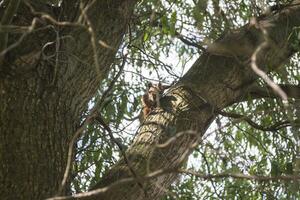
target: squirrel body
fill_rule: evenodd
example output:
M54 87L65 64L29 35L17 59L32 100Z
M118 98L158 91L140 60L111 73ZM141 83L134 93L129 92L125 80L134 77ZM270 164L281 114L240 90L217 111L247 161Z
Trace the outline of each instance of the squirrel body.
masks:
M143 108L142 109L143 120L146 116L150 114L150 112L154 110L155 108L159 108L160 106L160 98L162 97L164 90L168 88L170 86L165 86L160 83L156 84L149 83L148 86L146 93L142 96L141 100Z

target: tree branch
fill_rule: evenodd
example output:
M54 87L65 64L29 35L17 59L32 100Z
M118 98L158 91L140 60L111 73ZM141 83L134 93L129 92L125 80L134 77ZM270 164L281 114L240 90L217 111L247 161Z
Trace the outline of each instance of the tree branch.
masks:
M247 83L256 81L259 77L255 74L250 65L251 57L257 48L264 40L264 36L260 29L250 24L247 24L239 29L229 33L217 41L201 55L190 69L178 83L170 88L167 95L161 99L162 107L157 109L147 117L141 126L133 142L126 152L128 157L132 158L133 165L135 169L142 177L147 175L149 171L144 169L148 164L151 171L155 171L161 169L179 168L184 162L181 158L192 145L196 138L188 134L169 144L164 148L155 148L157 144L163 144L179 132L189 130L197 132L200 138L205 132L215 116L214 110L218 109L220 110L240 100L241 97L247 95L248 87ZM265 71L272 70L284 63L294 52L294 50L291 45L292 41L288 39L294 28L300 25L300 6L292 6L294 7L285 8L278 13L272 13L267 17L262 19L258 22L268 32L273 44L268 48L262 49L257 56L256 63ZM110 191L106 191L103 195L103 199L137 199L141 197L142 192L136 183L123 185ZM148 189L147 194L149 199L160 199L164 192L163 188L167 188L173 181L176 177L176 174L168 174L158 179L149 181L151 183L145 183ZM98 188L115 183L122 179L130 177L130 173L121 169L125 167L124 161L121 159L118 163L111 168L95 186ZM265 66L271 66L275 68L268 68ZM275 127L267 127L273 130ZM158 183L160 187L155 187Z
M189 170L178 170L180 173L193 175L197 177L201 178L205 180L224 178L228 178L243 179L247 180L264 181L298 181L300 180L300 176L295 175L291 175L273 176L268 176L254 175L250 175L239 173L229 173L211 174L207 174L196 172Z
M185 44L189 46L191 46L195 47L200 50L202 51L206 51L206 49L202 46L192 41L181 34L177 32L176 32L175 36L179 39Z
M140 188L144 191L144 195L146 195L146 192L144 188L143 183L140 177L137 173L132 166L132 164L128 158L124 149L123 145L114 137L112 132L110 128L104 121L101 116L102 115L98 115L96 118L96 120L108 133L112 141L117 145L124 160L128 168L132 175L136 180Z
M267 86L265 87L259 86L258 84L256 84L252 86L248 89L249 96L250 94L253 99L263 98L276 98L280 97L274 92L274 90ZM289 98L300 99L300 85L282 84L278 84L281 89L285 92L288 97ZM247 97L246 97L242 100L247 100Z
M216 113L221 115L224 116L236 119L239 119L245 121L251 126L256 129L263 131L276 131L280 129L291 125L289 121L286 121L278 122L268 127L265 127L256 123L249 118L249 117L235 113L232 113L220 111L216 111Z
M167 174L186 174L195 176L204 180L219 179L228 178L243 179L247 180L264 181L298 181L300 180L300 176L282 175L284 176L266 176L254 175L250 175L239 173L228 173L210 174L206 174L188 170L172 168L167 168L169 169L164 169L155 171L143 177L141 177L144 182L149 181L156 178L161 177ZM108 191L126 184L129 184L136 181L134 178L124 178L106 187L101 188L88 192L87 192L76 194L72 196L67 196L55 197L47 199L48 200L59 200L82 199L88 199L105 193Z

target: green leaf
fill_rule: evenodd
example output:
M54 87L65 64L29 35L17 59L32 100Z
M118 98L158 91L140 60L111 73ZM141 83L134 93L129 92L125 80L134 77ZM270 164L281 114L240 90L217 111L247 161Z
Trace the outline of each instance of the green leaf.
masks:
M177 15L176 11L172 13L170 21L170 33L173 37L176 33L176 29L175 28L177 19Z
M147 32L145 32L144 35L143 40L144 42L148 41L149 37L149 33Z
M168 21L166 16L163 16L161 19L162 29L163 33L167 34L169 31Z

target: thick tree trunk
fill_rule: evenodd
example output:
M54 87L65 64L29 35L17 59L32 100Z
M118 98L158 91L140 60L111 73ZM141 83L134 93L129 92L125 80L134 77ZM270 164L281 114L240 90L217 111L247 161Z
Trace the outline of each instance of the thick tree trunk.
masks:
M264 41L262 30L268 31L268 45L259 52L257 59L258 66L265 70L277 68L291 56L293 52L289 38L292 33L292 29L300 25L300 10L299 1L295 1L295 5L286 8L276 13L259 20L257 24L249 24L225 37L208 48L176 86L174 86L162 100L162 109L158 109L148 117L141 126L133 143L126 152L132 167L136 172L138 178L130 179L132 174L122 158L93 189L105 187L105 189L99 189L95 199L116 200L125 200L160 199L167 189L177 176L177 173L168 173L150 180L149 173L159 170L175 169L182 165L191 151L195 143L200 142L202 136L214 118L214 110L223 108L241 100L247 95L249 86L258 78L250 66L250 57L254 52ZM173 142L164 143L173 137ZM124 183L117 182L125 178ZM89 194L97 193L96 189ZM165 145L156 145L165 143Z
M4 60L0 67L0 187L1 199L42 199L53 196L58 190L66 165L68 145L73 134L78 127L80 120L80 115L86 110L87 102L91 99L103 78L105 78L126 30L127 24L133 10L135 0L109 0L107 1L96 1L86 11L87 15L79 13L81 17L75 19L73 24L61 24L51 21L44 13L33 13L26 4L21 4L13 24L29 26L34 19L33 14L38 20L34 27L36 31L27 34L20 44L5 54ZM69 19L75 17L65 15L69 12L56 12L54 8L44 5L38 1L29 1L34 10L46 12L55 19L59 15L55 13L65 13L64 18ZM9 35L8 46L16 43L21 35ZM96 53L91 44L91 33L95 34ZM73 5L73 1L64 1L63 8L68 9ZM99 39L112 47L106 48L99 45ZM84 28L83 24L88 24L89 28ZM95 55L99 63L95 64ZM87 6L91 1L86 1Z
M126 29L126 24L136 1L108 0L104 1L96 1L86 13L96 37L96 42L101 39L113 48L96 47L99 64L96 71L94 53L91 43L91 34L87 29L75 24L54 24L46 29L40 29L26 36L20 45L9 51L0 67L0 190L2 199L41 199L54 195L57 191L65 168L67 146L79 123L80 114L85 110L87 102L92 96L108 70ZM194 144L200 141L203 134L214 118L214 110L223 108L239 100L247 91L248 86L257 78L249 66L249 58L257 46L263 42L261 31L254 25L249 25L234 33L227 36L214 45L198 59L192 68L178 84L172 88L161 104L163 108L147 118L127 153L130 163L140 178L151 172L161 169L176 168L182 165ZM275 15L261 20L260 24L267 30L273 43L260 54L258 61L260 67L277 67L292 54L288 39L293 27L300 25L300 10L299 5L287 8ZM148 182L142 180L129 182L110 188L95 198L100 199L159 199L177 175L169 173L152 179ZM95 188L105 186L132 175L124 161L120 160ZM28 7L21 5L13 24L20 25L29 25L34 17L41 19L35 27L43 27L51 21L40 13L31 14ZM58 12L43 5L38 1L32 0L33 8L50 14L55 17ZM186 129L192 131L182 135L163 147L157 145L180 133L185 133ZM9 35L8 45L16 42L19 36ZM72 5L72 1L66 0L62 6L67 9ZM82 15L77 21L86 23L86 18ZM50 56L59 57L58 62ZM63 16L67 19L72 19L72 16ZM229 43L231 48L227 49Z

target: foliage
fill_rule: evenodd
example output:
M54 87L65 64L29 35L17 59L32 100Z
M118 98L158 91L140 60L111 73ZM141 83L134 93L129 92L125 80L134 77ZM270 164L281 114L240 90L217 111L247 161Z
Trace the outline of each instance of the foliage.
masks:
M187 70L196 57L202 54L201 46L203 49L212 42L248 22L251 17L263 14L268 7L279 3L279 1L260 1L238 0L229 1L215 0L197 0L191 1L169 0L162 1L156 0L140 1L136 8L134 17L118 53L119 58L127 51L128 57L124 70L103 104L102 114L105 121L109 122L116 138L126 147L131 142L138 127L138 116L141 108L139 99L145 89L147 81L161 82L170 84L179 79ZM236 119L220 115L212 125L202 143L189 159L188 168L203 174L238 173L253 175L269 176L292 175L297 172L295 165L296 154L298 150L296 136L299 132L299 113L300 105L298 101L292 99L288 107L284 106L280 100L264 99L256 100L249 96L247 101L233 105L225 111L246 116L261 127L268 127L286 120L295 121L292 125L275 130L262 131L250 125L242 118ZM230 178L210 179L204 180L200 177L189 175L183 175L180 179L169 188L169 192L164 200L179 199L285 199L300 198L299 185L291 181L260 181ZM120 155L117 146L112 142L104 129L95 124L91 124L77 143L76 154L72 177L72 188L73 192L85 191L99 180L105 171L114 163ZM299 64L299 55L295 55L289 64L268 75L278 83L299 84L300 79ZM92 105L99 100L120 68L120 60L117 59L112 72L99 89L99 93L91 103ZM295 41L295 49L299 48L299 29L295 29L295 33L289 38ZM281 1L280 4L288 4L288 1ZM260 79L258 84L265 85Z

